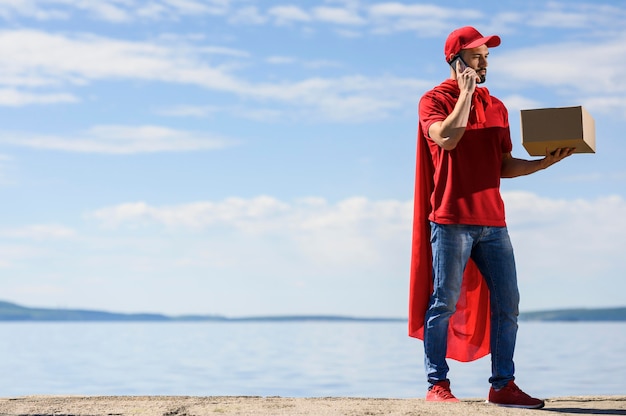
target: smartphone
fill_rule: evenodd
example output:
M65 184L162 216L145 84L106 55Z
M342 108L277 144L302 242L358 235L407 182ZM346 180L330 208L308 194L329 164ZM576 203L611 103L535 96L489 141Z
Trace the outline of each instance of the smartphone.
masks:
M457 62L460 62L460 72L462 72L468 67L467 63L463 60L460 54L457 54L449 63L452 68L456 71L457 69Z

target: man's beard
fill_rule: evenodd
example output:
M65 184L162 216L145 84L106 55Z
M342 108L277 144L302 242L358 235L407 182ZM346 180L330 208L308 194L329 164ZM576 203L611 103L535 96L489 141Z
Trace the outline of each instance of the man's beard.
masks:
M482 84L486 82L486 69L484 74L478 74L479 78L479 81L478 79L477 84Z

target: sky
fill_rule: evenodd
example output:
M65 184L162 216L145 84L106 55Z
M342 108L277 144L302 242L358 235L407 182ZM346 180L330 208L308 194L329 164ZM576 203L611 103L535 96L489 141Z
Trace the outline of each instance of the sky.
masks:
M381 0L0 0L0 299L29 306L231 316L306 314L407 317L418 100L423 93L450 76L442 51L446 36L457 27L472 25L485 35L499 34L503 44L491 49L486 87L508 106L514 157L530 159L520 142L520 109L584 106L595 120L597 153L574 155L542 172L501 182L508 224L516 255L522 311L582 307L626 306L626 76L626 4L622 1L466 1L428 2Z

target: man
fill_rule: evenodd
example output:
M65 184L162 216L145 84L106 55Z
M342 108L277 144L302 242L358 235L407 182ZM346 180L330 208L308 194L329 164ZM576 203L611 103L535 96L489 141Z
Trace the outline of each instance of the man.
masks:
M446 61L451 64L450 78L424 95L419 105L418 159L417 164L410 301L409 334L424 340L425 364L429 386L426 399L430 401L458 402L451 391L446 357L470 362L491 352L492 371L488 401L499 405L528 408L541 408L545 403L526 394L515 385L513 356L516 340L519 297L513 252L505 222L504 206L500 193L500 179L530 174L546 168L572 154L575 149L568 148L558 149L538 161L513 158L507 110L501 101L490 95L488 89L476 86L486 81L489 49L500 45L501 39L496 35L484 37L474 27L462 27L452 32L447 38L444 49Z

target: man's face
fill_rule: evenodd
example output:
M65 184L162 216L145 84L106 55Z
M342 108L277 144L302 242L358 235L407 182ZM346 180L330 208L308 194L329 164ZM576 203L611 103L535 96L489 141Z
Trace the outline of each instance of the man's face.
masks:
M461 51L461 55L463 59L468 65L470 67L475 70L480 79L479 83L484 83L486 80L486 76L488 63L487 61L489 53L488 47L485 45L483 45L478 47L470 49L465 49Z

